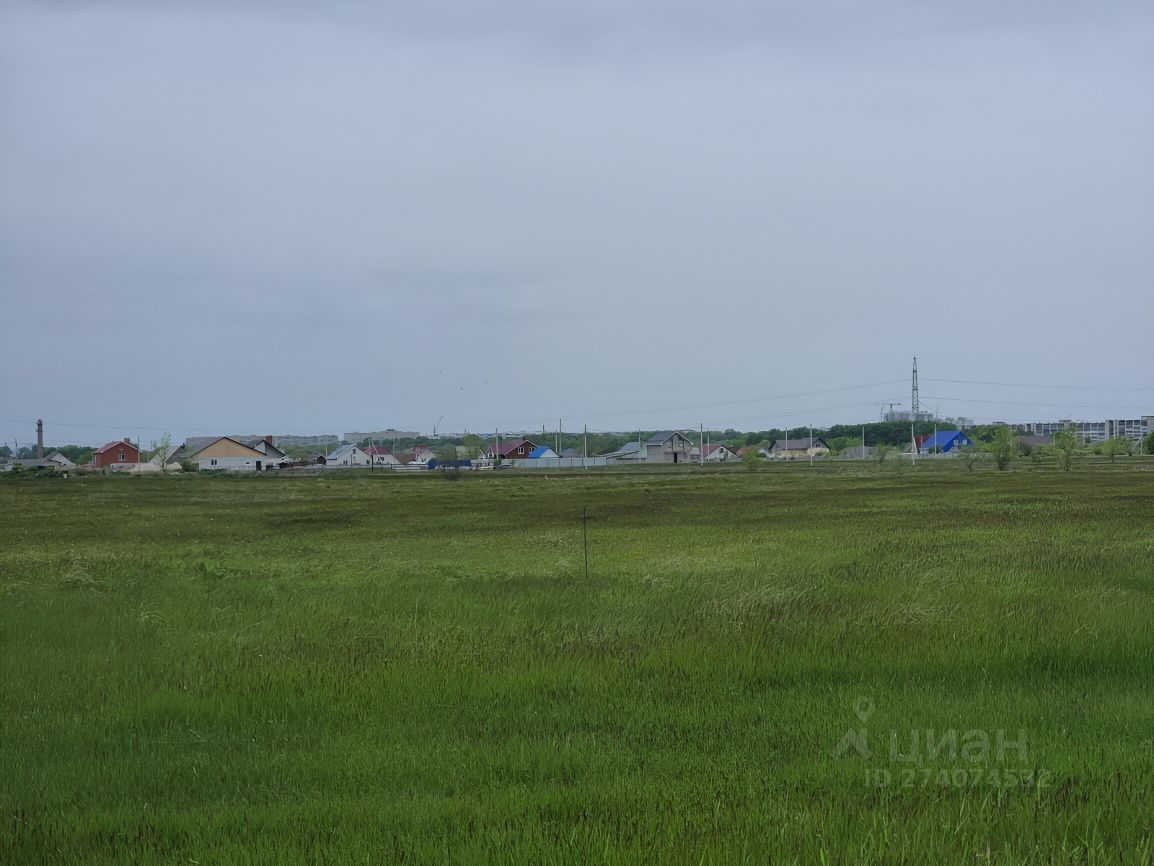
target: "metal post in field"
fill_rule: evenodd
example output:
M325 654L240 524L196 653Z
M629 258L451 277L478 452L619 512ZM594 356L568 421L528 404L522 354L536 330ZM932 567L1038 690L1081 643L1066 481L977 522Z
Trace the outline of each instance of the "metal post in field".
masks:
M704 438L703 423L699 423L699 465L704 466L705 453L704 450Z
M586 424L583 431L584 443L583 449L582 468L587 468L588 448L588 435L587 424Z
M583 545L584 557L584 568L586 581L589 576L588 539L587 530L587 509L583 506L582 513Z

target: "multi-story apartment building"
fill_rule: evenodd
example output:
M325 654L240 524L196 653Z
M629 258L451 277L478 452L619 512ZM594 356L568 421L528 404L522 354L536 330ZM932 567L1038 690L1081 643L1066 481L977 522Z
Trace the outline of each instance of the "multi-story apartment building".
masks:
M1098 442L1117 437L1139 440L1154 431L1154 415L1145 415L1135 419L1111 419L1100 421L1085 421L1065 419L1056 421L1034 422L1017 425L1017 429L1024 433L1031 435L1052 436L1059 431L1065 429L1072 429L1078 437L1087 442Z

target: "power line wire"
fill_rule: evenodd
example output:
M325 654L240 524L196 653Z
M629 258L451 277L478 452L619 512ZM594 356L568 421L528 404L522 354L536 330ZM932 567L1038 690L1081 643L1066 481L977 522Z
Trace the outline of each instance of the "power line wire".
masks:
M1126 387L1104 386L1054 385L996 382L938 378L922 377L922 381L942 383L978 385L984 386L1026 388L1073 390L1096 391L1117 391L1154 392L1154 387Z

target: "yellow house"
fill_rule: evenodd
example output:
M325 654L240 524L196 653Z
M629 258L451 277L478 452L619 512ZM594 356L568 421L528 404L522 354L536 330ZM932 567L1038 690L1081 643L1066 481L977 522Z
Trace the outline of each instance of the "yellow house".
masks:
M775 440L769 449L772 457L776 459L807 459L811 457L821 457L829 453L829 446L819 437L798 439L783 439Z

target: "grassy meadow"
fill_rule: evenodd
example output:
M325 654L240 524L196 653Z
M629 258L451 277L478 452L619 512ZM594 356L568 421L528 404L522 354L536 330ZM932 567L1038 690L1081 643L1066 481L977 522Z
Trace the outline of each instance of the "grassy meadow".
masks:
M0 479L0 864L203 863L715 864L790 863L1151 864L1154 853L1154 465L1125 460L1115 466L964 472L958 463L899 472L852 464L670 472L480 473L452 482L425 475ZM585 576L581 512L588 510L589 576Z

